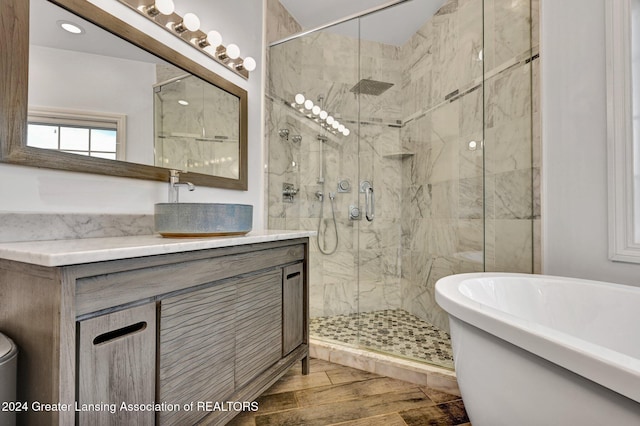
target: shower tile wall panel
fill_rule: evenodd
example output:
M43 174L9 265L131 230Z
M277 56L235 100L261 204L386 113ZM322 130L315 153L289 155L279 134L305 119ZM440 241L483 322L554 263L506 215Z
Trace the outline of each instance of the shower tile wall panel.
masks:
M539 216L539 201L539 164L532 157L532 134L531 64L524 60L533 56L529 43L530 1L485 0L485 45L482 51L482 1L453 1L446 3L435 17L421 28L406 46L408 62L403 79L406 100L403 112L406 122L402 129L403 148L416 154L403 162L402 273L402 308L444 329L448 329L446 315L435 303L434 285L439 278L455 273L482 271L486 260L486 270L531 272L533 268L533 219ZM482 149L469 150L469 141L483 142L483 118L484 122L484 159ZM487 100L483 106L482 67L481 56L485 59L485 90ZM539 231L536 250L539 254Z
M325 145L325 196L336 189L337 179L349 179L353 188L351 193L337 193L335 202L340 242L335 255L320 255L314 241L311 247L311 317L401 308L441 328L448 329L446 315L434 301L434 284L440 278L454 273L483 271L486 256L487 270L539 271L539 169L540 165L537 96L538 60L530 61L529 36L523 34L529 18L529 0L485 0L486 33L483 53L482 1L478 0L451 0L401 48L362 40L359 53L354 24L354 38L321 32L270 49L269 95L267 133L269 143L268 196L269 227L317 230L320 205L314 194L322 188L317 182L319 167L318 128L283 103L300 91L311 97L324 94L328 112L339 111L338 119L352 129L349 137L330 137ZM348 220L349 204L364 206L363 195L357 193L358 177L373 180L376 198L376 218L374 222ZM362 77L395 84L380 96L361 95L361 104L350 90ZM331 212L327 196L321 233L328 247L333 247ZM282 182L290 182L301 189L293 204L281 203ZM276 132L283 127L303 137L301 145L281 139ZM485 60L487 103L483 104L483 67L480 54ZM478 141L478 150L468 150L469 141ZM481 147L486 112L485 153ZM537 33L537 13L533 13L533 33ZM533 88L528 67L533 67Z
M284 38L290 35L301 31L302 27L298 23L287 11L278 0L267 0L266 3L267 13L266 38L267 44Z
M435 302L435 283L439 278L456 273L483 271L483 159L481 150L468 151L468 142L475 139L479 144L482 140L483 118L482 87L476 88L482 80L482 62L478 59L482 45L482 22L478 18L482 13L480 1L450 1L408 41L403 50L407 63L403 77L405 98L412 100L404 104L403 114L405 121L401 135L404 150L416 153L403 161L402 265L401 307L443 329L448 329L447 316Z

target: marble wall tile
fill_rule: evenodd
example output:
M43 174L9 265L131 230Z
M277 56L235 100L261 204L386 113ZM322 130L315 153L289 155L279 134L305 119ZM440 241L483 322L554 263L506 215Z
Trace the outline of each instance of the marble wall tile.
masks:
M454 219L433 219L431 222L431 232L429 237L430 241L429 248L432 254L451 256L457 252L457 232L458 222Z
M484 266L485 270L489 272L493 272L497 271L496 262L496 220L485 220L484 227L484 239L483 244L485 264Z
M458 217L458 203L460 195L460 182L457 180L448 180L427 185L431 188L431 198L432 204L431 213L431 217L437 219L445 219Z
M303 47L298 40L294 40L286 44L278 45L268 49L269 55L269 59L272 64L277 63L278 67L277 72L269 72L267 79L267 87L268 93L276 95L283 99L290 100L300 90L301 84L301 77L300 72L301 66L300 57Z
M484 69L492 69L525 52L529 51L531 47L531 0L484 0L484 23L485 41L484 56L486 65Z
M0 242L36 241L85 238L115 237L133 235L149 235L154 234L154 220L152 215L103 214L43 213L32 213L0 212Z
M394 309L398 307L400 302L400 289L399 280L393 281L385 281L377 278L373 280L360 279L358 285L358 297L359 301L358 306L359 312L366 312L377 311L383 309Z
M459 123L460 135L464 137L482 137L483 123L483 101L484 103L482 86L476 86L459 98L460 106Z
M266 42L269 43L282 39L288 36L302 31L302 27L300 25L289 13L282 5L279 0L266 0L266 17L267 21L266 26Z
M458 144L459 132L459 102L450 102L432 112L432 130L430 139L431 151L428 165L429 169L428 174L428 178L430 182L444 181L458 178L458 160L459 148Z
M531 20L531 44L535 52L539 48L540 42L540 0L530 0Z
M459 179L458 206L458 218L463 219L482 219L484 216L484 181L483 177L472 177L472 178Z
M531 168L523 170L517 170L510 172L502 173L495 175L495 215L496 219L533 219L532 190L533 179Z
M496 220L495 231L495 270L507 272L533 272L533 221L529 220L513 220L506 219L502 220Z
M484 219L471 219L469 220L458 220L457 237L457 253L465 253L465 256L470 257L477 261L479 258L482 262L482 255L484 248Z
M477 18L482 15L482 2L473 0L471 1L459 2L457 13L458 26L457 49L456 55L457 61L456 67L460 70L458 83L458 87L464 87L469 85L473 82L482 79L483 66L481 50L483 49L483 20Z
M485 132L485 143L484 147L485 155L485 167L486 173L498 173L522 169L526 169L532 167L532 143L531 132L523 132L523 129L531 129L532 120L530 116L515 118L498 126L487 128Z
M430 250L435 244L431 237L433 233L433 224L430 218L412 221L408 230L410 238L409 243L406 249L419 251L424 250Z
M499 127L516 119L521 118L530 117L532 104L531 93L531 75L532 67L530 63L525 63L505 70L490 78L485 83L485 115L486 119L485 124L486 128Z

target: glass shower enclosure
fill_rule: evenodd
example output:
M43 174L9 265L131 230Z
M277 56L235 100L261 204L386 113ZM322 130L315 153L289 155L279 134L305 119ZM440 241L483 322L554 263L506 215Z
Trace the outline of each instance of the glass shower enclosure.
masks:
M272 229L318 230L311 249L310 270L311 337L425 362L453 369L446 313L435 303L434 288L437 279L451 274L486 271L536 272L539 267L535 234L539 220L536 185L538 169L533 121L536 116L533 84L538 55L532 31L536 7L530 0L411 0L272 44L268 51L267 113L268 159L268 226Z

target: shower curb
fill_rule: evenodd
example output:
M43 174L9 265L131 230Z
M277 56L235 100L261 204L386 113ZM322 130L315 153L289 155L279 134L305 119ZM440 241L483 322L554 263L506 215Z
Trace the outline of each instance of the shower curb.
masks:
M447 369L370 351L315 339L310 339L310 357L358 369L427 387L434 390L454 395L461 396L457 382L455 372Z

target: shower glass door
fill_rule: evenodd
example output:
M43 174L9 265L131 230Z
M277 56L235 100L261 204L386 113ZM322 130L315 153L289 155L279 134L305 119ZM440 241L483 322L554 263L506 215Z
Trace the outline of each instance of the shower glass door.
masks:
M401 356L453 369L446 313L435 303L435 283L439 278L456 273L484 271L484 260L483 109L483 1L477 0L464 2L413 0L360 18L359 87L359 161L360 181L371 181L375 196L375 216L372 221L364 220L359 222L358 246L360 345L373 350ZM380 33L388 22L404 22L404 27L415 26L410 30L397 33L381 41ZM360 205L367 204L361 194Z
M358 21L353 20L272 46L269 50L269 74L267 92L268 172L268 220L270 229L301 229L317 231L319 236L311 239L310 252L310 325L312 337L353 346L358 345L358 220L350 219L350 215L358 213L358 152L359 148L358 99L350 90L358 79L359 54ZM283 189L289 185L298 191L294 197L283 197Z

